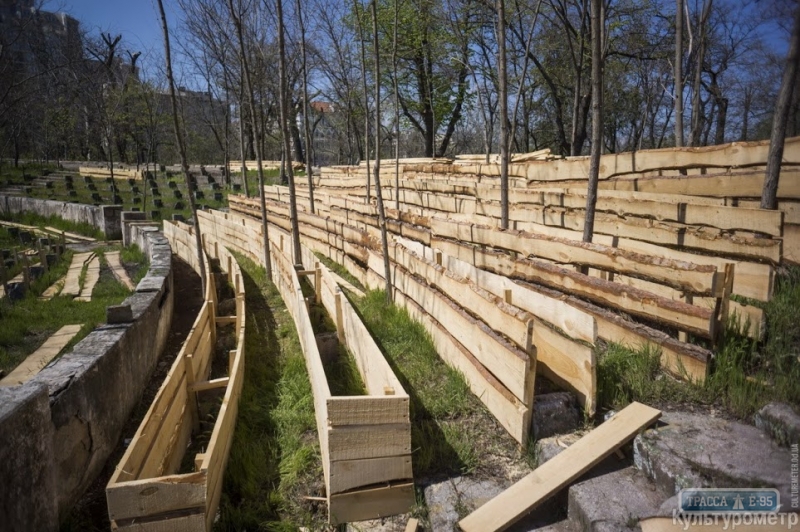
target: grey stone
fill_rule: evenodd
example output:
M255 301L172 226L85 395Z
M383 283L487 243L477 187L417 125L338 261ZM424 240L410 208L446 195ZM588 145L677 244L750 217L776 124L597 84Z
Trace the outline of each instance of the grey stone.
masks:
M581 435L576 432L571 434L553 436L536 440L535 447L535 454L537 461L537 467L553 458L568 447L576 442L580 439Z
M432 484L424 490L431 530L440 531L454 531L459 530L457 523L471 512L499 494L507 487L494 479L485 479L479 480L469 477L456 477L437 484Z
M780 447L756 427L703 415L678 412L665 412L662 416L660 425L641 434L634 441L634 462L665 494L673 494L684 488L713 487L724 488L771 487L779 490L783 507L787 507L790 500L790 471L791 457L788 449Z
M780 445L787 447L800 443L800 416L788 405L784 403L769 403L756 413L754 417L754 421L756 426L764 431L774 440Z
M574 396L567 392L556 392L535 396L532 420L534 438L538 439L560 434L565 434L573 432L578 429L582 420L581 414Z
M658 514L659 507L667 496L657 491L656 486L647 480L642 472L630 466L622 469L593 477L576 483L570 487L568 517L580 530L596 532L634 530L640 520Z
M0 492L0 522L4 530L23 531L58 531L58 517L56 475L51 460L53 452L53 427L50 421L50 412L47 386L40 384L28 383L22 386L10 388L0 388L0 484L3 488Z
M118 305L108 306L106 309L106 322L110 324L129 323L133 321L133 312L130 304L126 304L122 305Z

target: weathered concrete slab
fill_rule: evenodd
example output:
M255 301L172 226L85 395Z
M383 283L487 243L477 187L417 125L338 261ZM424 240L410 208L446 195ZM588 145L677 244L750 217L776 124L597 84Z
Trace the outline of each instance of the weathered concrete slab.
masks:
M639 435L634 441L634 460L636 465L667 494L673 494L684 488L695 487L772 487L779 490L783 507L787 507L790 500L790 472L791 456L788 449L780 447L758 428L745 424L704 415L665 411L658 426Z
M764 431L774 440L780 445L790 447L791 445L800 443L800 417L790 405L783 403L771 403L764 406L754 417L754 421L756 426Z
M53 431L51 423L47 387L40 384L29 383L17 388L0 388L0 477L3 494L0 498L0 528L21 532L36 531L52 532L58 530L58 517L56 475L49 461L40 458L53 455ZM23 448L27 452L17 452Z

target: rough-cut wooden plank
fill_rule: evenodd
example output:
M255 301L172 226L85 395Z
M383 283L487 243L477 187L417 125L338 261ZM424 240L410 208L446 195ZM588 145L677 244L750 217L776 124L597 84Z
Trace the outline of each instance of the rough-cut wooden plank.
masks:
M575 241L520 231L496 229L484 226L447 221L440 218L431 218L431 230L435 235L482 245L489 245L528 255L532 255L562 263L592 266L616 272L648 278L669 286L701 295L717 295L722 280L713 266L705 266L666 259L655 259L649 256L609 247L600 244Z
M676 340L663 332L635 322L624 319L616 313L574 297L561 294L565 302L593 315L597 321L599 337L609 342L615 342L636 350L651 344L661 350L661 364L664 369L681 378L686 378L701 384L708 374L712 353L698 346ZM553 290L518 281L532 291L537 291L557 298L560 294Z
M80 292L80 283L79 285L80 276L83 270L84 263L94 255L91 251L86 253L78 253L72 256L72 260L67 272L64 287L61 292L61 295L66 296L77 296Z
M66 275L56 281L49 287L43 292L39 299L43 300L47 300L51 299L56 296L60 292L64 285L66 280ZM4 293L3 289L4 288L0 287L0 299Z
M702 308L671 300L634 288L584 275L539 261L524 259L514 259L504 254L483 249L468 247L458 242L436 238L434 247L442 248L448 254L470 262L477 267L510 277L528 280L566 291L610 307L622 310L655 321L679 328L707 338L713 337L715 332L715 322L713 312Z
M100 272L100 259L96 255L88 264L84 281L84 285L81 290L79 296L74 299L77 301L91 301L91 296L95 286L99 280Z
M450 300L446 299L442 294L425 286L417 280L408 275L399 267L395 267L392 274L394 285L402 292L413 300L440 323L446 324L448 328L473 355L488 370L512 393L524 402L527 392L525 377L530 367L527 354L507 342L492 332L485 323L468 315ZM371 255L370 268L376 271L380 270L379 264L374 264L377 255Z
M784 260L789 263L800 264L800 225L784 225Z
M523 444L527 441L530 425L524 422L530 411L528 407L520 401L511 393L449 332L447 328L434 319L421 307L397 289L394 293L394 302L406 309L413 319L423 325L430 335L439 356L449 365L462 373L473 394L481 400L492 414L518 443ZM374 270L369 270L370 286L383 286L382 278Z
M640 431L652 424L661 416L661 412L643 404L634 402L553 458L460 521L459 525L464 532L487 532L504 530L536 506L579 477L632 438Z
M65 325L47 339L41 347L31 354L22 362L0 381L0 387L16 386L23 384L32 378L56 357L75 335L80 331L82 324L74 324L72 325Z
M395 485L333 495L329 496L330 518L330 524L337 524L393 515L407 512L415 502L414 483L403 483Z
M335 396L327 399L328 422L331 427L351 425L392 424L409 423L409 399L407 395L401 396Z
M528 341L528 321L533 320L537 323L533 329L533 344L537 349L537 361L539 370L544 372L552 379L577 393L580 402L589 412L593 411L596 394L595 360L592 348L562 336L552 330L540 320L516 307L513 301L509 304L471 282L457 277L443 268L407 250L402 246L395 246L392 254L395 261L410 271L421 276L438 287L456 302L475 316L479 316L494 330L506 336L524 350Z
M105 258L115 277L125 286L130 290L134 290L135 286L129 276L127 272L122 265L120 258L120 254L119 250L114 252L109 252L105 253Z
M410 425L406 423L398 424L337 426L327 429L330 461L347 460L355 460L391 456L409 455L411 451L411 434Z
M122 521L121 523L116 523L115 531L124 532L196 532L204 529L205 525L205 520L203 512L189 514L183 516L180 512L173 518L148 521L138 519Z
M206 381L196 382L190 385L190 390L194 392L198 392L227 387L229 383L229 377L224 377Z
M206 475L202 471L189 474L161 477L157 479L146 479L110 485L106 489L106 496L110 519L115 520L146 517L174 511L205 506L206 499Z
M405 456L394 456L357 460L345 460L332 462L331 469L329 492L331 495L366 486L393 481L408 480L412 479L412 462L410 454Z

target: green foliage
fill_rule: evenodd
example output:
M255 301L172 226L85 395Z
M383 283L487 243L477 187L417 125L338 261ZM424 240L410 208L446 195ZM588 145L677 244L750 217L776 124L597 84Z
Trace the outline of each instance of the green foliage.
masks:
M710 375L701 385L679 382L663 373L660 368L660 350L650 347L634 350L615 344L609 345L605 351L598 354L598 403L603 407L620 408L634 400L654 404L701 404L723 408L736 417L747 418L769 401L781 401L796 405L800 404L800 334L796 325L800 322L800 267L791 267L778 276L774 298L763 306L767 317L767 329L764 342L759 343L738 334L739 326L733 320L729 323L722 343L716 350Z

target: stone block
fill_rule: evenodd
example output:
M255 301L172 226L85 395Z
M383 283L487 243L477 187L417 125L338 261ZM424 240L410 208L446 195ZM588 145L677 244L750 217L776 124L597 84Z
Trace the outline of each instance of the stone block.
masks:
M754 417L755 425L766 432L772 439L780 445L785 447L789 447L794 444L800 444L800 417L790 405L783 403L769 403L756 413Z

